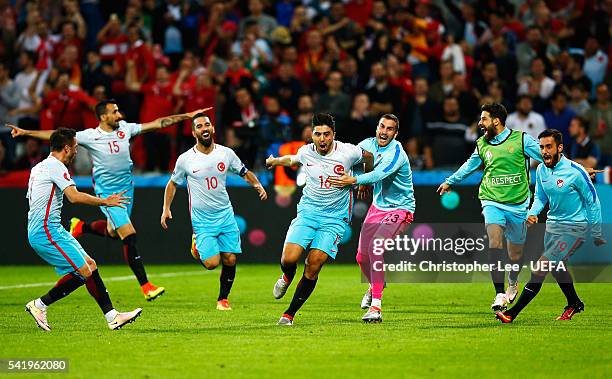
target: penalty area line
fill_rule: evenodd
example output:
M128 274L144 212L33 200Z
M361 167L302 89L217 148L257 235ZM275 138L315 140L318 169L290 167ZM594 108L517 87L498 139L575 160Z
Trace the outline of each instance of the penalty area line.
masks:
M188 271L184 272L176 272L166 273L152 274L148 274L149 277L158 278L164 278L184 276L200 275L208 273L206 271ZM56 284L56 282L43 282L39 283L32 283L15 285L5 286L0 286L0 290L17 289L25 288L44 287L52 286ZM126 276L119 276L104 278L102 279L106 282L123 281L131 280L135 279L134 275L128 275Z

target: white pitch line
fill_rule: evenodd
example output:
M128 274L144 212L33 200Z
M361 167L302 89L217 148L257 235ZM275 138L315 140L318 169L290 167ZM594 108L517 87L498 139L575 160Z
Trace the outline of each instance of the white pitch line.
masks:
M150 277L162 278L183 276L200 275L207 273L208 271L201 270L203 271L194 271L178 272L155 274L149 274ZM33 283L16 285L6 286L0 286L0 290L15 289L52 286L56 284L56 282L45 282L41 283ZM124 281L131 280L135 278L132 274L127 276L120 276L105 278L102 279L106 282L117 281Z

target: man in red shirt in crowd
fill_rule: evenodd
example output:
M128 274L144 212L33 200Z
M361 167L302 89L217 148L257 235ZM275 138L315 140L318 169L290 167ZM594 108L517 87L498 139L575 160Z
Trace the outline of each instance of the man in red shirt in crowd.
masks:
M140 122L147 122L154 120L168 114L174 114L177 107L175 104L172 91L173 87L168 70L166 66L160 65L156 68L155 75L155 81L146 83L142 83L136 79L136 65L134 60L127 60L126 86L129 91L140 92L144 95L143 103L140 110ZM168 171L171 157L176 156L176 148L175 143L176 130L172 128L161 129L158 133L152 133L144 136L144 146L146 150L146 161L144 166L145 170L150 171L157 170L163 172ZM141 152L136 151L134 159ZM135 145L134 149L139 149Z
M60 73L54 89L48 92L46 96L42 99L41 109L41 130L51 130L63 127L79 130L83 130L85 123L86 113L93 113L96 100L83 91L75 87L70 87L70 77L68 73Z

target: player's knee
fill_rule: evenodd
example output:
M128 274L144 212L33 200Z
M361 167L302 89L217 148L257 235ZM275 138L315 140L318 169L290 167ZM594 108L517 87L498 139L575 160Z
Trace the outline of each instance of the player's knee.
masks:
M85 264L77 270L79 274L85 278L89 278L92 274L92 270L93 271L88 264Z
M224 254L222 257L222 259L223 265L230 266L234 266L236 263L236 255L234 254Z
M495 236L493 236L489 238L489 248L492 249L502 249L503 247L503 241L501 237Z
M97 270L97 266L96 262L92 259L91 259L87 262L89 266L89 267L92 272L96 270Z
M522 256L522 251L510 251L509 254L509 259L513 262L517 262L521 260Z
M202 262L203 266L208 270L212 270L214 269L219 265L220 261L218 257L214 257L212 258L207 259L203 261Z

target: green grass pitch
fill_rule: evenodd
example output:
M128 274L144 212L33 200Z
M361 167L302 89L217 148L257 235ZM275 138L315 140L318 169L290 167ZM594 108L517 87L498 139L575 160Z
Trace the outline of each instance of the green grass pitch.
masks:
M180 378L223 377L317 378L396 377L556 377L611 377L612 367L612 284L578 284L577 289L586 305L586 311L568 322L554 321L565 305L563 296L555 284L546 284L536 299L512 325L499 325L488 308L493 297L490 284L390 284L383 298L383 324L362 324L359 304L365 288L356 265L327 265L323 270L314 294L298 314L293 327L280 327L275 324L293 295L294 284L282 301L273 299L271 289L279 274L277 265L239 265L235 284L230 299L234 311L222 312L215 310L219 271L207 272L195 264L180 266L148 266L152 281L167 288L166 294L150 304L144 300L136 283L126 266L100 267L117 310L145 309L140 319L119 331L109 331L101 313L84 288L50 307L48 317L53 330L49 334L39 330L24 308L26 302L45 293L50 286L5 288L11 286L54 281L58 279L49 267L0 267L0 358L69 358L68 374L47 374L48 377ZM11 379L30 375L0 373Z

